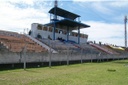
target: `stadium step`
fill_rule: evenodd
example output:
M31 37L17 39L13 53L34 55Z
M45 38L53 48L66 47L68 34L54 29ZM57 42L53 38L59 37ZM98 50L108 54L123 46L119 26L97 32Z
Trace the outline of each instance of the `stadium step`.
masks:
M30 36L26 34L24 35L26 36L34 41L40 45L45 48L50 52L51 51L53 53L59 53L57 51L51 48L45 44L41 42Z
M98 45L91 43L90 44L90 45L96 48L105 52L109 54L118 54L118 53L110 51Z

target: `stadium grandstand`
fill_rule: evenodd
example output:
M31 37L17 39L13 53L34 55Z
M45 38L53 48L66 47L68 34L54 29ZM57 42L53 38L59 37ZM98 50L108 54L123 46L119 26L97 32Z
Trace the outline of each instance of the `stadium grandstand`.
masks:
M128 57L128 51L126 48L117 46L109 45L107 45L99 43L88 42L88 35L86 34L81 34L80 29L84 28L88 28L91 26L80 22L80 15L73 13L58 7L56 4L54 7L49 10L50 16L50 22L46 24L34 23L32 23L31 28L31 29L28 34L21 34L14 32L0 30L0 63L1 65L6 64L23 64L25 60L27 64L28 63L40 63L41 65L47 62L48 63L61 62L59 63L65 62L68 64L72 62L77 62L95 61L102 61L118 59L127 59Z

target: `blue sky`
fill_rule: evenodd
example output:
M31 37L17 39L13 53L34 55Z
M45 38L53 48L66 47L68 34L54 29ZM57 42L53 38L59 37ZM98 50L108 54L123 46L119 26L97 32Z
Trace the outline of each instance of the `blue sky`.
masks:
M100 42L114 44L124 46L124 16L127 15L128 17L128 1L126 0L58 0L58 5L59 7L75 13L81 15L81 22L87 24L91 26L90 28L82 29L81 32L89 35L89 40L95 41L97 42L102 41ZM24 29L28 28L29 30L31 27L31 23L39 23L44 24L49 22L49 16L48 12L54 5L54 0L0 0L0 30L4 30L13 31L20 33L24 31Z

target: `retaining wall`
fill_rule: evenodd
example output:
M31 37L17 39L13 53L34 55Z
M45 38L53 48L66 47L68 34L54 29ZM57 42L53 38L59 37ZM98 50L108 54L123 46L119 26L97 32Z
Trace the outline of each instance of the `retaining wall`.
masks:
M102 59L119 59L128 58L128 54L112 55L102 55L101 53L100 57L98 54L84 54L74 53L70 54L66 53L54 53L56 54L48 53L41 53L29 52L25 53L25 54L21 52L22 53L16 53L8 51L4 52L6 51L0 51L0 64L8 64L19 63L23 63L25 59L26 62L32 62L30 63L35 62L49 62L50 58L51 55L51 60L52 62L61 61L68 61L66 60L70 61L83 60L93 60L97 59L95 60Z

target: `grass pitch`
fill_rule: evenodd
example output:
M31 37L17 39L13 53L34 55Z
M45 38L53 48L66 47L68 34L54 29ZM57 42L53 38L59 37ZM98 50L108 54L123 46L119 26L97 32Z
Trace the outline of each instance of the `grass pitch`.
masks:
M90 63L78 64L66 66L54 66L51 68L47 67L37 68L30 68L25 71L23 69L19 69L11 70L0 71L0 85L128 85L128 60L119 60L121 61L116 61L100 63Z

